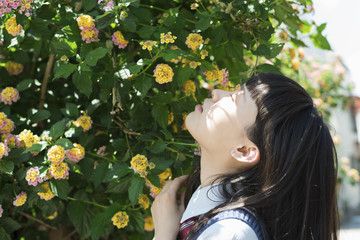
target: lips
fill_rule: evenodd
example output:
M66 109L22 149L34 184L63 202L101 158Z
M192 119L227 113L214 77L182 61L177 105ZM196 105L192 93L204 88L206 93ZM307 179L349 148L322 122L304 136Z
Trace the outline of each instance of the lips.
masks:
M203 108L201 104L197 104L195 107L195 109L199 111L201 114L203 112Z

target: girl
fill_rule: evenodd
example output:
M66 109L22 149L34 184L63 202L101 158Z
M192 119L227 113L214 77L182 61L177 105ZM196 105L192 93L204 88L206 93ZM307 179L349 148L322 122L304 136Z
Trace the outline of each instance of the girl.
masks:
M336 151L329 130L314 105L312 99L304 89L294 81L281 75L272 73L262 73L251 78L239 90L232 92L214 89L211 99L205 99L204 104L195 106L195 111L189 114L186 120L186 125L190 133L201 145L201 155L200 166L195 168L191 177L183 176L168 182L162 191L156 198L151 209L154 221L156 240L193 239L217 239L221 240L236 239L240 240L275 239L305 240L309 239L324 240L337 240L338 221L336 196L337 166ZM178 190L187 180L187 191L178 199Z

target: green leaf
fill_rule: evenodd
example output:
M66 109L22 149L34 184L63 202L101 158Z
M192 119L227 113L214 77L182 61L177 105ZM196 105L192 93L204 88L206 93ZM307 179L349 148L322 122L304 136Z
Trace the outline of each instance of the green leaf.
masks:
M159 125L161 127L165 129L167 127L168 119L168 110L166 106L160 105L155 105L152 110L152 115L155 120Z
M136 18L132 15L127 16L123 22L123 26L126 31L132 32L136 32L136 21L135 23Z
M0 232L1 240L11 240L11 237L10 236L5 230L0 223Z
M140 92L140 94L139 96L141 100L143 100L147 93L153 85L154 82L152 78L144 76L142 76L140 77L135 79L135 81L134 85L133 85L136 90Z
M60 138L62 139L58 139L55 143L55 145L59 145L63 147L67 150L68 149L74 148L73 144L69 139L65 138Z
M140 177L136 175L132 178L130 186L128 190L129 198L130 202L131 200L132 205L135 205L138 199L143 192L143 187L145 183L145 179Z
M140 211L132 211L128 213L129 215L129 222L131 222L131 226L135 228L135 231L140 233L144 233L144 217L141 213Z
M131 183L132 178L128 177L127 177L117 182L110 182L107 188L106 193L126 193L128 190Z
M47 110L41 110L37 112L31 116L30 115L30 120L32 123L36 123L49 118L51 115L51 113Z
M111 49L100 47L92 51L87 54L85 58L85 63L90 66L95 66L99 59L103 58L109 51Z
M54 124L50 129L50 133L49 134L53 139L57 139L59 137L63 135L66 129L66 125L68 121L67 119L62 119Z
M55 196L57 196L62 199L67 200L67 195L70 190L70 188L69 184L67 180L61 180L51 179L50 182L50 188L52 192L53 192Z
M171 102L172 100L172 94L169 92L160 92L156 94L153 98L154 102L161 104L167 104Z
M149 161L152 162L155 164L155 169L162 171L166 170L168 168L173 164L174 160L168 159L158 157L154 158L153 158Z
M114 139L112 143L111 144L114 148L120 152L124 152L126 151L128 147L125 139L123 138L117 138L119 139Z
M270 56L271 52L270 48L266 45L262 44L260 44L256 50L252 52L256 55L259 56Z
M17 84L16 89L20 92L26 90L30 88L34 81L33 79L26 79L24 80L23 80Z
M269 44L270 51L270 55L268 57L269 59L272 58L276 57L282 50L284 45L284 43L271 43L273 44Z
M148 176L147 174L147 179L149 180L151 184L159 188L160 188L160 180L158 176L153 174L149 174Z
M98 240L104 231L104 229L106 226L111 224L111 218L121 209L119 204L113 204L113 205L107 208L106 210L95 216L91 223L91 236L92 240Z
M106 163L101 163L99 164L98 164L95 170L92 178L94 185L95 188L97 188L103 180L105 176L106 172L108 168L108 164Z
M89 97L92 91L92 84L91 75L92 73L87 71L83 71L80 67L80 70L75 72L72 79L74 84L79 91L84 94L88 97Z
M156 142L147 148L153 153L157 154L163 152L166 148L167 145L162 141L156 141Z
M106 12L102 15L98 17L96 17L96 29L100 30L101 29L105 28L111 24L113 21L114 23L114 15L109 11L107 12Z
M4 217L0 218L0 226L4 227L8 233L13 233L15 231L20 229L21 227L21 225L15 220L9 217Z
M311 39L315 47L316 46L318 48L327 50L331 50L331 47L327 39L320 33L316 34L314 34L310 35L310 39Z
M92 219L92 215L90 211L87 210L87 205L84 203L80 201L71 201L67 206L66 211L69 218L72 223L77 231L79 233L83 236L88 234L89 236L90 232L90 224Z
M210 26L211 25L210 21L211 23L211 18L207 16L202 16L201 14L200 20L195 24L195 28L200 30L203 31L207 30Z
M242 60L243 58L243 47L241 42L239 41L230 41L229 43L225 45L225 47L226 53L236 59Z
M85 11L89 11L94 8L97 4L97 0L82 0L82 5Z
M141 27L136 33L143 39L147 39L151 38L152 33L156 30L155 29L154 27L147 26L145 27Z
M78 66L74 64L68 63L70 64L61 64L57 67L54 69L55 75L54 73L55 78L61 77L66 78L67 78L76 70Z
M80 114L79 110L77 105L73 103L66 103L66 108L65 113L70 117L75 118L79 116Z
M272 72L281 74L280 70L276 67L274 65L266 64L262 64L258 66L257 69L257 70L259 73L264 72Z
M64 40L65 41L61 41L53 40L50 45L50 50L51 52L56 54L60 56L61 56L65 55L69 57L69 56L73 56L76 52L76 47L74 50L73 46L69 46L72 44L70 44Z
M11 161L9 161L5 159L1 159L0 164L0 171L1 171L8 174L12 174L14 169L14 163Z
M37 143L32 145L29 149L28 147L24 152L23 150L23 153L32 152L40 152L44 150L48 145L48 142L44 141L41 141Z
M132 171L127 164L122 163L118 163L112 167L114 168L109 171L106 171L106 173L103 181L106 182L112 181L115 179L119 179L123 177Z

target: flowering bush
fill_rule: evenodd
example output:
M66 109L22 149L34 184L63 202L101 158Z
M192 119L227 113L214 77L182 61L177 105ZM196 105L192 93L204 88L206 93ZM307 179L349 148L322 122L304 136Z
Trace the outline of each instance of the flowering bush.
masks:
M6 239L37 238L51 240L53 236L78 239L151 239L153 235L153 223L150 212L152 201L169 179L189 172L193 162L199 160L198 147L187 132L184 123L187 114L215 88L232 90L254 73L265 71L282 71L295 77L317 96L327 93L323 106L334 106L341 98L333 98L331 105L326 99L339 95L337 91L327 91L342 80L331 81L330 77L317 85L305 81L308 77L301 74L302 60L298 47L306 45L298 38L308 36L318 48L331 49L322 32L325 26L305 21L302 15L312 11L311 1L197 1L80 0L56 1L22 0L0 1L0 133L0 236ZM285 42L295 47L294 53L282 52ZM298 56L292 57L296 51Z

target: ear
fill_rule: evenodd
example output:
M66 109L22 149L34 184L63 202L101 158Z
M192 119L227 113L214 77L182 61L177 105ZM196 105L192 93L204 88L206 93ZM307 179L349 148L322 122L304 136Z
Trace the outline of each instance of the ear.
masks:
M259 150L256 145L252 145L250 146L242 146L235 148L231 151L231 156L236 160L243 163L250 163L255 164L259 160L260 154Z

